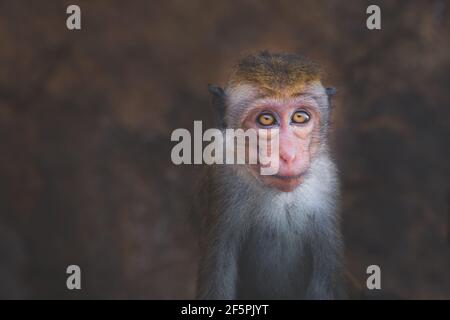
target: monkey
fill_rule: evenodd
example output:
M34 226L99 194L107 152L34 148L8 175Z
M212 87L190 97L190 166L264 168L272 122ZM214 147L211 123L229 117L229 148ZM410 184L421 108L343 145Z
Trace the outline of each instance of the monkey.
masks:
M339 186L336 164L331 155L328 141L330 118L330 98L336 91L332 88L326 88L322 85L323 71L319 65L300 55L288 53L273 53L263 51L243 57L234 67L224 88L213 85L209 86L217 116L217 127L221 129L230 128L275 128L279 130L279 168L275 175L261 175L257 169L261 165L209 165L200 183L194 210L202 218L200 246L202 250L197 281L197 299L345 299L346 293L343 277L343 243L338 212Z

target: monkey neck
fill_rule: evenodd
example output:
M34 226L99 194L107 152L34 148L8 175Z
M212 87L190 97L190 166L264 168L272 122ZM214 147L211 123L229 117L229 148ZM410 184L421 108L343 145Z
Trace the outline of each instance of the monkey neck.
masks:
M311 166L303 182L293 192L282 192L255 182L254 178L250 174L245 167L239 167L221 166L221 174L217 175L221 181L217 184L224 189L219 191L224 197L221 205L227 211L224 216L231 217L236 216L236 221L242 221L242 215L251 225L256 221L267 222L271 224L278 221L281 225L288 220L300 222L306 217L334 217L338 192L338 182L336 168L328 152L319 152L312 161Z

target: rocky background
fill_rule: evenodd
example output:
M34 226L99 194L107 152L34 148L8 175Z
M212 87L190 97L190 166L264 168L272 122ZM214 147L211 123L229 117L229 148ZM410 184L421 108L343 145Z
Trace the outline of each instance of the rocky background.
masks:
M224 84L229 66L243 54L264 49L302 53L325 65L329 75L325 83L339 89L334 101L334 147L342 181L343 230L345 235L347 264L356 281L365 286L366 266L376 263L382 268L382 292L397 298L450 298L450 240L449 236L450 150L450 2L441 0L416 2L396 1L262 1L258 0L232 1L137 1L76 0L82 11L82 31L68 31L65 24L67 6L74 1L22 1L0 0L0 298L133 298L146 299L193 298L198 255L196 222L188 213L192 187L201 169L197 166L174 166L170 160L170 134L177 127L192 129L194 120L203 120L210 125L212 116L206 87L208 83ZM370 31L365 27L367 6L375 2L382 8L382 31ZM66 266L77 263L82 269L82 291L66 290Z

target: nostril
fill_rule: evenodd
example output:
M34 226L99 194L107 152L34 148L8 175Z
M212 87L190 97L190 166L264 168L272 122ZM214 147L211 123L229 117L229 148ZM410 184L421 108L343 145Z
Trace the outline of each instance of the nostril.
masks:
M287 163L293 162L295 159L295 152L289 151L285 152L280 152L280 159Z

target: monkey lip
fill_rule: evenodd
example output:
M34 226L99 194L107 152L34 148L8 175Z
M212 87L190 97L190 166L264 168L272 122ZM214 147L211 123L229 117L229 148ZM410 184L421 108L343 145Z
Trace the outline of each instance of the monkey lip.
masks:
M284 172L280 172L274 175L261 175L258 167L252 167L252 175L264 184L268 186L279 190L283 192L288 192L292 191L303 182L306 175L307 171L303 171L297 174L292 174L288 170L284 170Z
M276 175L270 176L273 178L279 179L281 180L288 181L300 179L305 175L302 173L300 173L300 174L288 176L284 175Z
M303 174L293 175L279 175L267 176L269 177L267 181L270 186L275 188L283 192L290 192L292 191L299 185L303 182L304 174L302 173Z

